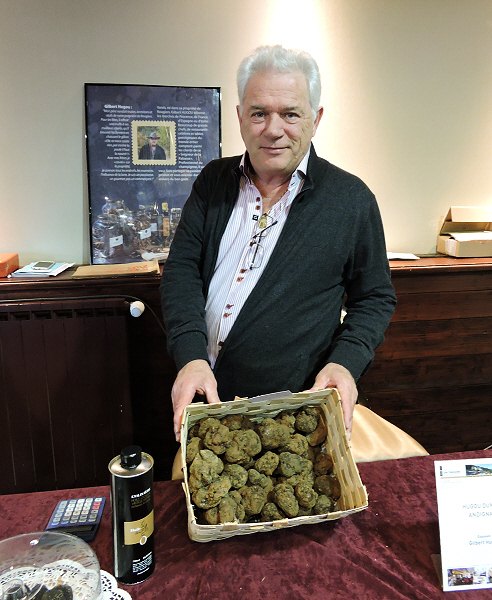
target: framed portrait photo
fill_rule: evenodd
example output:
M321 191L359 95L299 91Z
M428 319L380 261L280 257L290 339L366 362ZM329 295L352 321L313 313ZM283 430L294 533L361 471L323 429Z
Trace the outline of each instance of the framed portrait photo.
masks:
M138 165L153 165L157 164L166 165L176 165L176 125L175 121L132 121L132 156L133 164Z

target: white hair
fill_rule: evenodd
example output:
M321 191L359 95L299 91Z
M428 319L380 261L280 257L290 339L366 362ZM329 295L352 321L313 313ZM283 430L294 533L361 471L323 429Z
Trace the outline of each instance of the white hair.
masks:
M246 87L251 76L257 73L281 73L300 72L305 76L308 86L310 105L313 111L314 119L319 107L321 92L321 83L318 65L312 56L306 52L299 50L286 49L280 45L258 47L252 54L244 59L239 66L237 73L237 85L240 111L243 107Z

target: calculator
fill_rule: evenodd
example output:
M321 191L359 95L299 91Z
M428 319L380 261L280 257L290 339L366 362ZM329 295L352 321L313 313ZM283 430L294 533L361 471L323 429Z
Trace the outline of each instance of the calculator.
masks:
M58 532L70 533L86 541L90 541L94 539L99 526L105 503L105 497L90 497L84 498L65 500L59 501L51 516L48 524L46 530Z

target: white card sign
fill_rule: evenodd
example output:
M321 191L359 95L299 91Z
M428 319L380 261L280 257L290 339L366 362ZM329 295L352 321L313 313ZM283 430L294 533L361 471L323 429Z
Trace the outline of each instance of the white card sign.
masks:
M481 589L492 588L492 458L435 461L435 470L441 549L442 583L444 591L462 591L466 589Z

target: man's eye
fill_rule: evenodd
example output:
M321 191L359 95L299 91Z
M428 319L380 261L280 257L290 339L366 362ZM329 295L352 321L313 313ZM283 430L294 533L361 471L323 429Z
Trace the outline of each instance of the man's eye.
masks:
M286 120L291 121L295 120L299 118L299 115L296 113L285 113L284 117L285 117Z
M265 115L264 112L258 111L252 114L252 116L253 118L260 119L264 118Z

